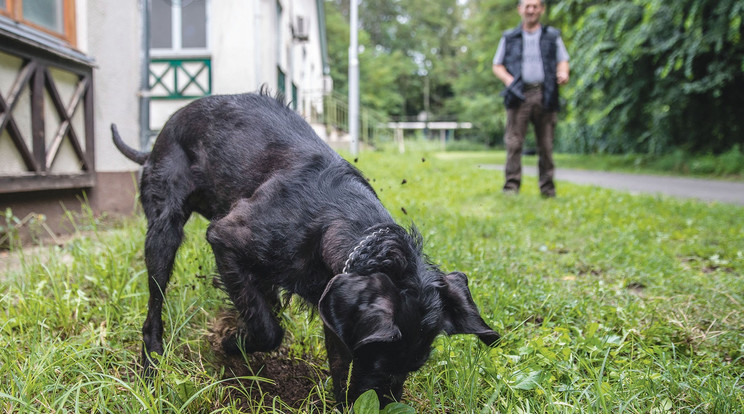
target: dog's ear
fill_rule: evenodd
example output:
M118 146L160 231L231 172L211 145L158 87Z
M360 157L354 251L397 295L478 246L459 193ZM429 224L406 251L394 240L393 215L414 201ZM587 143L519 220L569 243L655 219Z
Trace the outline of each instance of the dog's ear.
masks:
M465 274L458 272L454 272L444 276L445 285L441 292L443 303L443 329L448 335L459 334L474 334L478 336L482 342L492 347L500 338L499 334L491 329L482 318L473 300L468 287L468 280Z
M333 331L350 350L354 350L363 345L375 342L394 342L402 337L400 329L395 325L394 314L400 300L398 292L392 281L384 274L378 273L372 275L340 274L331 279L322 295L318 305L319 314L326 327Z

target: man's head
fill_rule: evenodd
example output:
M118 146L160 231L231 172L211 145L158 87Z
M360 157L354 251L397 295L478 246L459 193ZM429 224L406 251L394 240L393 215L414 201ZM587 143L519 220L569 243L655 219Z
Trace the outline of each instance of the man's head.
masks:
M544 0L519 0L518 11L521 17L525 29L530 30L536 28L539 24L540 19L545 10Z

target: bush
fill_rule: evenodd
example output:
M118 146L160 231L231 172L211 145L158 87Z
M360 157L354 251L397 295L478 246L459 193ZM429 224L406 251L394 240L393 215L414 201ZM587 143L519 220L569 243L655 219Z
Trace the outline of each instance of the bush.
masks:
M716 173L722 175L744 174L744 154L741 150L739 144L735 144L730 150L722 154L718 159Z

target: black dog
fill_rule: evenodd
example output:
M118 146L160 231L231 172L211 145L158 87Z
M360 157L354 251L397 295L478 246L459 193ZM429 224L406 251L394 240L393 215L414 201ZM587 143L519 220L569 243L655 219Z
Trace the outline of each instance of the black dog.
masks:
M275 315L280 306L279 290L298 295L317 308L325 327L325 339L336 399L354 401L363 391L374 389L384 404L400 397L407 374L420 368L427 360L433 340L441 331L450 334L474 334L490 346L500 338L481 318L468 290L466 276L461 273L445 274L424 257L420 235L397 226L361 173L326 145L300 116L276 99L263 93L201 98L176 112L165 125L150 153L139 152L125 145L112 124L113 142L125 156L144 166L140 184L141 200L148 223L145 250L150 295L148 313L143 328L143 366L150 371L150 352L163 353L161 311L165 292L187 219L194 211L211 220L206 236L212 247L222 283L244 324L238 333L222 341L224 351L231 353L275 350L285 334Z

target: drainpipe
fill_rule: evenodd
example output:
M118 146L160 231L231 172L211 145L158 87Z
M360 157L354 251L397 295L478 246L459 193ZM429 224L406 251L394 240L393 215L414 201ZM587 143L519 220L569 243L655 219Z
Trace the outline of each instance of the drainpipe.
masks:
M350 0L350 38L348 76L348 124L351 141L351 151L353 155L358 154L359 148L359 71L358 48L358 0Z
M139 108L140 120L140 148L143 150L148 150L150 138L150 109L149 86L149 71L150 55L149 51L150 43L150 0L142 0L142 35L140 61L141 61L140 76Z
M254 65L255 87L257 91L263 82L261 65L263 61L262 56L261 41L262 37L260 27L262 19L261 18L261 0L253 0L254 16L254 50L253 54L254 58Z

